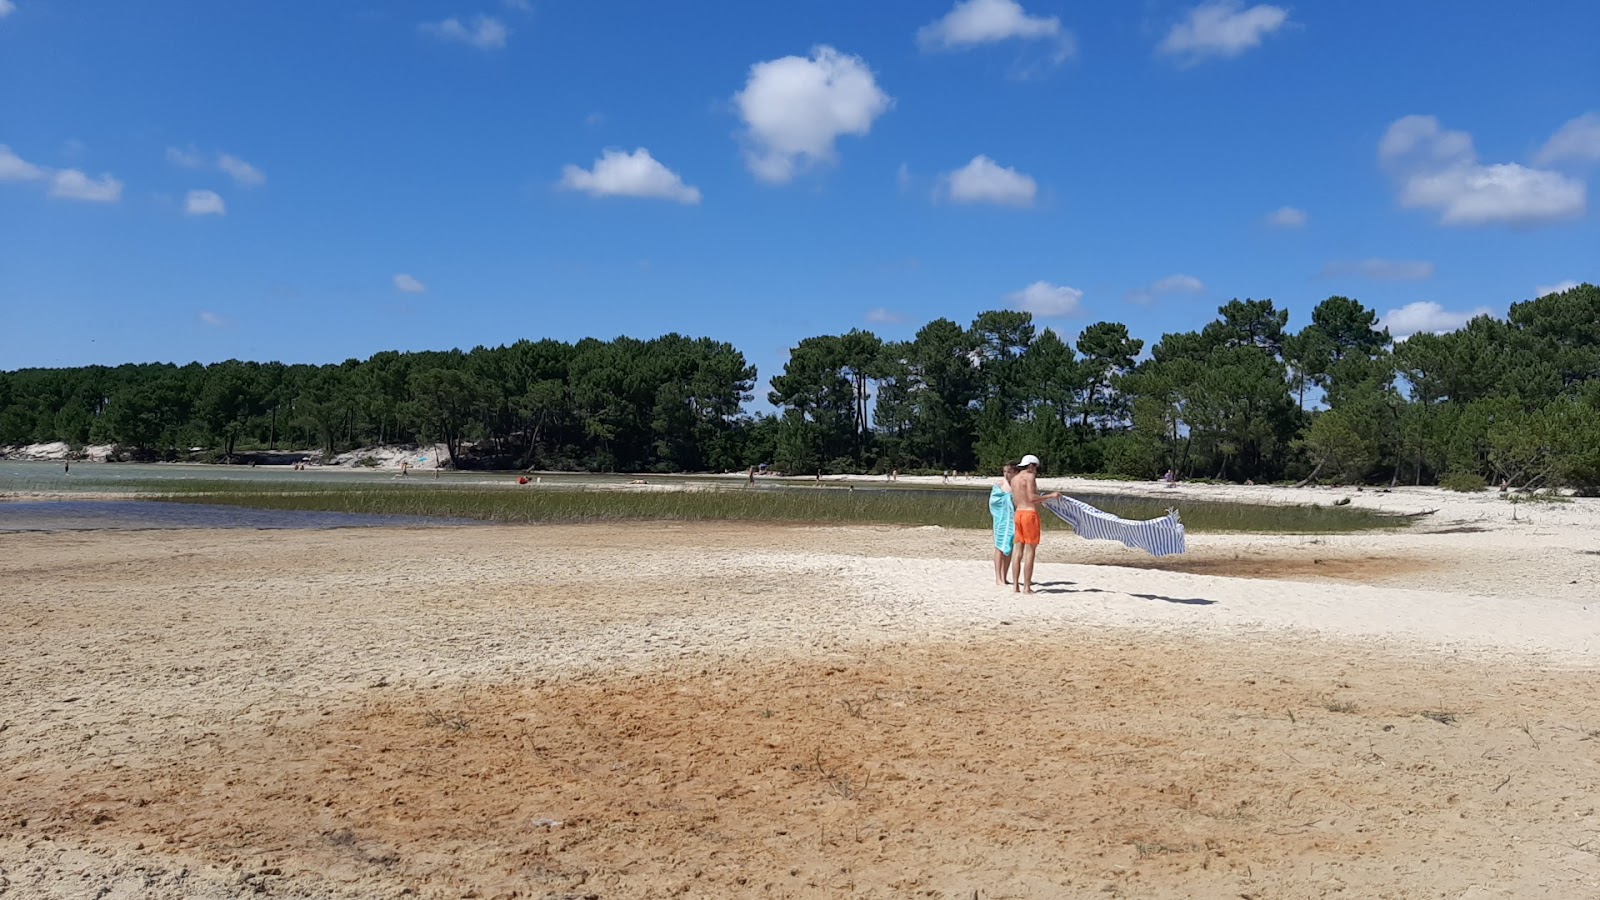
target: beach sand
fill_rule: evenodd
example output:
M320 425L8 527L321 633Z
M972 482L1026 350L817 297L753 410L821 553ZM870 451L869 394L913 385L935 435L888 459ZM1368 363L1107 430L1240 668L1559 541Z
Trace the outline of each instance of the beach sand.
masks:
M1411 532L1334 536L1194 535L1189 555L1164 560L1050 531L1040 555L1037 598L995 588L983 531L670 525L19 534L0 536L0 896L25 898L714 897L1330 897L1575 898L1600 894L1600 601L1600 515L1590 502L1524 508L1512 524L1509 506L1487 495L1459 501ZM1408 512L1438 498L1402 492L1358 498Z

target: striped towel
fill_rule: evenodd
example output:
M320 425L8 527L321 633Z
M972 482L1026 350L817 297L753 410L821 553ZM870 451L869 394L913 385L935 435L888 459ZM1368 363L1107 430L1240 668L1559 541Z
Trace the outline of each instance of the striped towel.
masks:
M1166 516L1146 521L1135 521L1123 519L1069 497L1041 501L1044 506L1070 525L1078 535L1090 540L1116 540L1130 548L1141 549L1157 557L1186 552L1186 535L1176 510L1170 510Z

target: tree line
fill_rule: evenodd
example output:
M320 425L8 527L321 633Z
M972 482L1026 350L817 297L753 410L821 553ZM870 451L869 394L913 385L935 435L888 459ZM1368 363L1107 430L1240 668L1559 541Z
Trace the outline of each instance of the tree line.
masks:
M965 326L944 317L925 324L909 341L890 341L864 330L801 339L766 395L775 412L750 413L757 372L731 344L673 334L650 340L524 341L466 352L386 352L325 366L229 361L205 366L156 364L20 370L0 373L0 446L50 441L115 445L129 458L173 458L197 447L222 460L247 450L316 447L326 454L374 444L444 443L458 465L603 471L735 471L765 462L786 473L992 470L1028 451L1044 457L1052 471L1153 479L1170 469L1180 476L1265 481L1318 479L1355 483L1435 483L1444 479L1600 490L1600 288L1587 284L1511 306L1505 320L1481 315L1454 332L1392 339L1372 309L1341 295L1322 300L1297 332L1271 300L1230 300L1201 330L1165 334L1148 349L1119 322L1092 323L1071 344L1018 311L985 311Z

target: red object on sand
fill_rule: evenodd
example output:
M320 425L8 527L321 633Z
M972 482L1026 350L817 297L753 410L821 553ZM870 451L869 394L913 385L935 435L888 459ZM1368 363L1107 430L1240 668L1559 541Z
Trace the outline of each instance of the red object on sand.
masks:
M518 480L518 484L524 485L528 483L528 479L524 476L519 476Z

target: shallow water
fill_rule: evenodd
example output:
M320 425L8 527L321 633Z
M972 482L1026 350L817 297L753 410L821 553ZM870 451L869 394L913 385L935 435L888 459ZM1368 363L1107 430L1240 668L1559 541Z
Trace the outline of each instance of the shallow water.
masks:
M254 509L240 507L133 500L80 500L76 501L25 501L0 503L0 533L126 530L231 528L267 530L397 526L422 527L483 524L472 520L409 516Z

